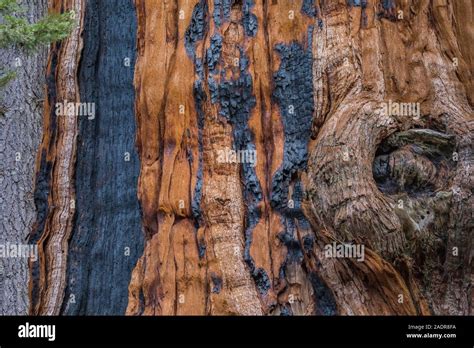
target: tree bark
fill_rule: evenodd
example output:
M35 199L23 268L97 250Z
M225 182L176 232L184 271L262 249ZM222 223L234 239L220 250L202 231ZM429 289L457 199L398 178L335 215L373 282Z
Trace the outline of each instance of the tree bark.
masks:
M378 16L390 16L395 12L397 17L379 21L375 19L376 14L369 5L365 10L351 9L346 21L336 20L334 25L329 24L331 18L343 16L347 9L322 8L328 26L319 33L325 38L322 50L331 62L347 59L350 63L331 69L324 65L317 67L323 71L315 80L327 93L316 99L316 105L326 105L327 113L314 122L323 125L316 131L305 181L309 194L306 214L313 219L313 229L325 231L318 240L359 241L393 265L400 280L400 287L387 286L382 279L395 270L380 263L377 278L366 283L367 272L352 272L352 263L346 272L338 271L339 265L322 262L325 275L340 296L341 310L346 313L365 314L391 313L414 314L472 314L472 212L472 180L469 175L472 159L472 89L464 76L472 76L472 66L466 63L473 57L465 50L466 58L460 50L464 37L456 38L456 26L471 26L472 5L425 1L396 6ZM398 187L394 192L387 192L372 179L373 162L380 158L377 153L382 142L390 143L388 172L381 176L391 177ZM421 103L421 115L385 115L380 109L389 101ZM339 33L337 41L345 34L352 45L352 51L348 56L332 55L325 47L336 47L332 41L337 37L328 33ZM371 289L379 289L381 309L362 300ZM397 302L399 294L410 307L406 308ZM352 285L346 284L341 277L349 275ZM315 253L321 257L321 242ZM422 178L431 169L433 175ZM334 76L346 76L344 81Z
M35 218L35 212L33 192L35 155L41 138L41 118L44 95L44 70L47 58L47 50L44 46L34 53L28 53L19 47L11 47L0 52L0 57L4 68L16 72L16 77L1 91L0 110L0 185L2 194L0 196L0 217L1 223L0 244L5 248L20 246L26 246L26 240ZM28 307L28 259L24 257L1 257L0 262L0 315L23 315L27 313ZM25 14L30 22L35 22L44 16L47 10L47 1L20 0L18 4L26 9Z
M56 8L76 8L81 20L72 36L50 53L50 98L45 111L45 134L40 150L39 177L49 178L37 190L46 214L39 217L32 238L40 244L40 261L32 267L32 314L221 315L389 315L472 314L472 175L473 93L472 4L468 1L321 1L185 0L163 1L135 0L137 53L134 68L134 102L126 79L114 83L109 60L127 53L116 48L117 35L129 44L136 31L118 29L125 19L114 15L97 27L97 19L109 12L83 0L56 0ZM96 103L98 119L87 126L72 116L57 120L50 106L62 99ZM140 173L107 153L118 151L135 135ZM137 257L125 259L114 254L122 250L125 241ZM357 249L357 255L327 253L338 246ZM109 165L126 178L107 179ZM140 205L143 236L137 227L137 199ZM116 278L117 292L112 295L105 289ZM81 304L71 304L70 297L76 294ZM135 103L135 112L119 113ZM128 0L120 0L118 5L130 9ZM116 221L122 221L129 229L117 227ZM104 201L102 192L115 192ZM117 239L104 237L117 232ZM137 188L129 189L137 177Z

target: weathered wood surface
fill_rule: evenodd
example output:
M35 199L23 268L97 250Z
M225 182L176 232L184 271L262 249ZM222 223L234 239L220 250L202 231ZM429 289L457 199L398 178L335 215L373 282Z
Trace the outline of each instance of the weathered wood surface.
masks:
M113 9L99 1L55 0L55 9L76 9L78 25L70 38L52 49L48 68L49 78L43 139L38 156L36 195L38 219L30 238L40 246L40 262L31 265L32 314L223 315L472 314L472 218L473 51L473 6L471 1L368 1L135 0L135 11L130 0L120 0ZM94 103L97 118L55 117L53 105L60 100ZM327 248L335 243L364 247L361 261L356 257L328 257ZM129 163L123 159L125 151L131 155ZM137 154L131 146L135 138ZM123 256L128 246L131 256ZM124 58L132 59L127 68Z

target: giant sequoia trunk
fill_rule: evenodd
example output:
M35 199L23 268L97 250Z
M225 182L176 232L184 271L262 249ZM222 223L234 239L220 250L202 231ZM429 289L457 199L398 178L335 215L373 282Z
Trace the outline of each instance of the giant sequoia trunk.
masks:
M225 0L130 1L54 0L56 11L75 10L77 26L69 38L51 49L48 70L48 92L44 118L44 135L38 156L36 196L38 219L29 239L40 246L40 261L31 263L31 314L223 315L472 314L472 198L473 66L473 6L471 1ZM66 101L95 104L94 118L75 114L73 109L58 117L55 104ZM330 252L341 250L358 250L357 256Z

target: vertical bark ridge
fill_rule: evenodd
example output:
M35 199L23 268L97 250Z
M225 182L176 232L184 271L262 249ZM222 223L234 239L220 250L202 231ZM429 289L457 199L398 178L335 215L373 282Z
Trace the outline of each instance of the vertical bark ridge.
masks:
M188 58L184 42L187 28L192 18L192 14L196 1L177 1L158 3L147 1L136 1L138 24L138 58L135 72L137 135L137 145L141 163L138 193L142 208L145 233L145 250L133 273L129 291L128 314L156 315L161 314L206 314L206 278L203 257L198 244L199 233L192 216L193 187L201 184L197 174L199 170L198 131L195 103L192 97L194 74L193 62ZM195 22L196 32L204 24ZM160 78L161 83L155 83Z
M33 295L30 310L32 314L58 315L60 311L66 285L66 271L68 247L68 240L71 234L75 209L75 192L73 180L76 153L77 119L68 109L66 116L55 116L56 109L54 103L63 101L78 102L80 98L76 76L82 47L82 41L81 36L83 25L84 3L80 0L72 0L64 2L58 1L53 3L53 9L59 12L74 10L76 23L70 37L56 47L51 54L49 64L50 74L54 74L55 81L53 83L55 90L49 98L45 108L45 125L43 141L39 151L39 175L49 176L50 193L48 197L47 213L43 215L43 207L39 208L41 220L37 221L37 227L43 229L34 231L34 239L38 238L39 258L38 265L33 265L33 275L31 280ZM37 194L44 196L46 187L37 187ZM44 171L49 169L49 174ZM43 177L42 184L46 181Z
M90 0L86 3L83 39L84 43L78 77L81 101L95 104L95 117L79 116L78 121L77 158L75 167L76 213L73 230L69 245L67 276L68 285L61 313L69 315L118 315L126 312L130 276L138 258L143 251L143 236L137 190L139 163L134 143L135 135L134 100L133 78L134 74L136 38L136 20L133 0L109 2Z
M312 57L312 35L316 17L316 6L307 2L201 1L155 4L137 0L139 54L135 77L138 132L137 143L142 165L139 183L139 196L143 209L146 240L145 252L134 271L130 287L128 314L330 314L336 312L332 297L313 269L309 275L303 263L303 242L310 246L313 241L311 229L301 210L302 188L297 172L305 168L313 114ZM226 160L223 154L231 151L257 154L255 165ZM291 92L298 98L293 105ZM296 202L287 208L287 200ZM163 83L155 84L159 75ZM298 91L301 83L306 90ZM183 246L188 254L180 253Z
M115 4L95 1L65 1L54 1L52 9L59 12L74 10L77 22L70 37L52 48L48 69L48 99L45 109L43 141L39 150L36 187L37 221L30 239L38 244L40 256L38 263L32 265L31 296L32 300L31 313L51 315L124 314L127 306L127 291L132 270L143 247L143 235L136 187L139 167L134 145L135 125L133 114L133 78L135 57L136 23L133 2L125 0ZM58 114L59 105L65 104L66 115ZM76 109L77 102L82 106Z

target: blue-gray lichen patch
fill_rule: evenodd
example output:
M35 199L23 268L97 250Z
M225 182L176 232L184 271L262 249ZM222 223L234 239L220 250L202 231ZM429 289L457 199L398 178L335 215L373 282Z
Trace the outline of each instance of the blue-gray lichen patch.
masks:
M232 4L232 0L214 0L214 7L213 16L214 22L217 27L220 27L224 22L229 20L230 18L231 8Z
M244 0L243 7L243 24L245 31L246 35L250 37L255 37L256 34L258 29L258 21L256 16L251 11L254 6L254 1L252 0Z
M220 84L213 85L213 91L212 103L218 103L220 107L220 115L224 117L233 127L233 144L234 150L242 150L256 152L254 137L248 126L248 122L252 111L256 104L255 96L253 94L253 83L252 78L248 70L248 60L241 48L240 50L239 69L240 73L238 77L234 79L225 79L223 71L221 75L223 79ZM266 294L270 288L271 284L268 276L264 270L256 267L255 263L250 254L253 230L259 221L261 214L258 204L263 198L263 193L255 171L254 166L250 163L241 163L241 172L245 204L247 208L246 214L245 235L245 245L244 258L249 267L256 284L257 288L262 295Z
M197 114L198 136L198 170L196 183L193 196L191 203L191 208L196 228L202 223L201 202L202 198L203 176L203 136L202 134L204 126L204 104L207 98L204 88L204 81L205 77L203 61L196 57L195 51L197 43L203 40L208 28L207 22L208 12L208 8L207 1L201 0L194 7L190 24L185 33L185 47L188 55L192 58L196 73L198 77L193 86L193 93ZM219 39L216 35L213 40L214 44L207 53L207 64L211 63L213 66L217 63L220 52ZM199 247L199 256L204 258L205 248L204 241Z
M284 128L284 153L282 166L273 177L271 199L272 206L278 209L282 209L287 205L289 184L296 171L305 168L307 162L308 152L307 147L311 132L311 127L314 108L313 96L312 67L312 54L310 49L305 50L299 43L295 42L289 45L278 44L276 48L280 56L281 62L279 70L274 75L274 87L273 97L279 106Z
M309 278L313 288L315 305L315 315L321 315L330 316L337 315L337 306L336 301L332 292L327 285L316 273L313 272L309 274Z
M310 17L314 17L313 18L317 16L317 11L315 5L315 0L304 0L302 5L301 12Z
M208 12L207 1L203 0L200 0L195 6L192 13L191 22L185 33L185 47L188 55L193 58L195 57L195 46L198 41L203 40L205 33L207 29L207 14Z
M379 11L377 14L378 18L384 18L388 19L392 21L396 21L397 20L396 11L396 4L394 0L380 0Z
M140 207L137 195L137 183L140 171L140 162L135 146L136 129L134 114L135 97L133 84L136 49L136 35L137 21L133 4L127 0L108 1L88 0L86 6L83 38L84 44L78 77L81 100L95 103L98 116L92 121L86 118L78 118L78 134L75 175L76 203L76 213L72 235L70 240L67 267L67 283L62 314L69 315L124 315L128 301L128 287L133 270L139 257L143 254L144 242ZM124 57L129 58L131 66L123 65Z
M287 45L281 43L275 47L280 56L281 63L279 69L274 75L274 89L272 97L278 104L283 123L284 141L283 163L272 179L271 203L273 208L280 212L282 225L284 229L279 235L280 241L286 246L287 255L280 269L280 278L285 278L288 266L292 264L301 265L304 261L304 253L310 253L314 244L314 239L310 234L305 235L301 243L298 237L298 232L311 231L311 228L302 211L303 188L298 176L298 171L306 169L308 154L308 143L310 138L314 109L313 93L312 52L312 39L314 29L311 25L308 29L308 37L307 48L298 42L294 42ZM318 307L317 313L331 313L333 309L333 303L326 287L318 278L313 277L312 282Z
M221 55L222 45L222 37L218 34L216 34L211 37L210 47L207 49L206 54L207 63L210 73L215 73L215 69Z

